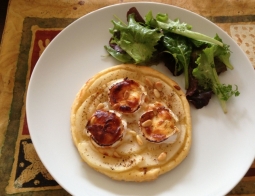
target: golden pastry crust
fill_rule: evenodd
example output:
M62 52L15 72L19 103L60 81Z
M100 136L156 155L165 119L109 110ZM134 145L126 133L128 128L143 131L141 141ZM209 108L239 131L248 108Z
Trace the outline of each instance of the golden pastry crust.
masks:
M160 175L170 171L182 162L188 154L191 146L191 125L190 108L185 95L177 83L161 73L147 66L138 66L130 64L123 64L114 66L100 72L94 76L84 84L76 96L71 109L71 127L72 137L82 159L91 167L115 180L134 181L140 182L154 180ZM121 119L123 131L120 139L113 145L101 145L92 138L86 126L91 124L91 118L95 115L96 111L105 113L109 111L112 112ZM123 96L129 99L135 100L136 108L134 111L125 113L111 103L109 91L115 85L121 86L126 79L139 83L139 88L136 86L133 91L124 92L122 86ZM143 120L147 113L150 113L150 119ZM170 134L165 138L161 135L165 133ZM146 129L150 126L155 128ZM144 130L148 131L144 135ZM156 137L155 141L151 139ZM139 102L139 107L136 106ZM164 118L161 119L162 114ZM155 112L160 111L160 113Z

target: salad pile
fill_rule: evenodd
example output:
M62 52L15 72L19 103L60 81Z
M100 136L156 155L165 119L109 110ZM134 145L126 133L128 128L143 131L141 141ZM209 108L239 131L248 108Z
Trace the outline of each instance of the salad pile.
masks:
M231 52L228 45L224 44L221 38L216 34L214 38L208 36L200 33L192 31L192 26L185 23L181 23L178 19L172 20L165 14L159 13L154 17L150 10L146 15L144 19L134 6L127 11L127 23L122 21L116 16L116 21L112 19L113 27L109 30L112 35L109 41L109 45L104 46L110 55L122 63L131 63L139 65L150 65L159 61L163 61L166 67L171 71L174 76L178 76L184 74L186 94L187 100L199 109L207 105L213 94L217 96L225 114L227 111L226 101L232 96L237 96L240 94L236 85L234 87L229 84L222 84L219 79L219 74L230 69L232 71L233 67L229 60Z

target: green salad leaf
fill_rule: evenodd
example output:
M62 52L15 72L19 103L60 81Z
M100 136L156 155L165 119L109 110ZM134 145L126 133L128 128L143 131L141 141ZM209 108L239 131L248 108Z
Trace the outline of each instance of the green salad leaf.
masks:
M233 66L230 62L229 60L231 53L229 49L229 46L225 44L222 41L222 40L218 35L217 33L214 39L219 41L223 43L223 44L223 47L218 47L216 52L215 55L217 57L230 69L233 70Z
M148 62L152 58L153 54L156 50L155 47L158 43L158 42L163 35L164 34L157 29L149 29L141 25L137 22L135 21L134 14L130 14L128 17L128 25L124 25L123 22L117 21L111 21L114 25L113 29L109 31L112 32L113 36L113 42L115 43L123 49L133 60L135 64L144 63ZM108 50L106 51L112 52L109 48L105 48ZM124 59L128 59L128 62L130 59L125 56ZM123 55L120 55L122 60Z
M126 53L122 53L113 49L112 47L108 46L104 46L104 47L112 57L113 57L117 60L123 63L135 63L133 58L130 55Z
M200 55L196 61L196 62L198 66L194 68L192 73L195 78L197 79L200 86L204 87L204 89L211 89L218 98L225 114L227 111L226 101L233 95L238 96L239 92L237 88L233 89L231 85L222 84L219 79L219 77L216 71L214 60L214 57L224 55L225 51L221 49L223 48L217 45L211 45L211 47L208 47L203 50Z
M167 50L165 51L167 52L171 54L172 54L175 59L175 64L176 68L175 71L177 72L181 70L185 71L184 72L185 80L185 88L187 89L189 85L189 78L188 71L190 60L190 56L192 51L192 47L190 43L185 37L178 35L170 34L166 34L163 39L163 43ZM177 75L177 73L174 74Z
M163 14L161 13L157 14L155 18L153 16L151 11L149 12L148 12L145 18L146 20L146 24L151 27L155 28L159 28L164 30L165 31L181 35L198 41L214 44L221 46L223 46L223 43L219 41L218 40L208 36L201 33L197 32L191 30L192 26L185 23L182 23L178 20L180 19L173 20L169 19L168 14Z

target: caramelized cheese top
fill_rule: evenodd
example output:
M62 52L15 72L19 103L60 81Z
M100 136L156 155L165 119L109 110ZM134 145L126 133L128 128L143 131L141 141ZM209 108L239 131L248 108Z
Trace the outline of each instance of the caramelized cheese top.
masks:
M158 143L163 141L167 139L171 136L178 130L176 126L175 125L175 120L171 114L168 109L163 106L155 108L146 112L141 116L140 121L140 128L143 135L149 141Z
M120 118L114 113L109 111L98 110L97 109L88 122L86 126L86 128L89 134L94 141L100 146L110 146L122 138L124 129Z
M109 101L111 106L116 110L123 113L132 113L139 109L142 97L142 92L138 83L133 80L131 80L127 78L126 78L122 81L114 84L109 90Z

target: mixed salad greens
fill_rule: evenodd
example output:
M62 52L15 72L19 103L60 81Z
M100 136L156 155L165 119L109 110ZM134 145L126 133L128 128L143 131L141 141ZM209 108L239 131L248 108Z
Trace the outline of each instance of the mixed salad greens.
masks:
M146 15L144 19L134 6L127 11L127 24L115 16L118 21L112 20L113 26L110 30L112 37L110 38L109 45L104 46L110 55L122 63L131 63L139 65L150 65L156 62L163 61L166 67L171 71L174 77L184 73L185 82L186 96L189 102L199 109L207 105L213 94L217 96L225 114L227 111L226 102L232 95L237 96L240 94L237 86L222 84L219 79L219 74L229 69L234 69L229 60L230 54L229 46L223 43L220 37L216 34L214 38L208 36L200 33L192 31L191 25L185 23L181 23L178 19L172 20L165 14L159 13L154 17L150 10Z

